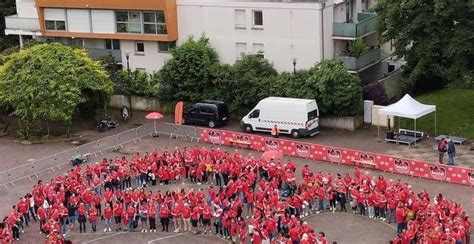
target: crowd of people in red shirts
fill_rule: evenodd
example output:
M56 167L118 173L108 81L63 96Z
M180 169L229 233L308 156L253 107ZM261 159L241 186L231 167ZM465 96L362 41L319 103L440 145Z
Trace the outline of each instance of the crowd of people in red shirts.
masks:
M39 231L46 236L46 243L66 243L65 237L69 231L79 229L79 233L86 233L89 228L94 232L102 230L106 232L119 231L154 232L158 231L191 232L195 234L216 235L242 243L289 243L293 244L328 243L324 233L317 231L302 219L308 215L324 212L346 211L348 202L354 213L389 222L396 221L398 233L393 243L468 243L470 222L461 205L437 195L432 202L426 190L416 195L406 183L387 181L381 176L377 177L362 173L357 167L353 175L334 175L330 173L313 172L306 164L301 171L301 181L297 179L296 165L290 161L284 163L279 160L265 160L212 148L185 148L172 151L166 150L142 154L137 153L128 159L124 157L111 160L104 159L94 165L76 166L66 174L57 177L47 183L40 182L13 207L12 212L1 225L3 242L7 243L20 238L20 232L33 221L39 222ZM168 190L150 189L159 184L164 185L173 184L176 191ZM197 186L197 190L183 185L186 180ZM182 184L183 189L176 189ZM99 230L98 223L103 227Z

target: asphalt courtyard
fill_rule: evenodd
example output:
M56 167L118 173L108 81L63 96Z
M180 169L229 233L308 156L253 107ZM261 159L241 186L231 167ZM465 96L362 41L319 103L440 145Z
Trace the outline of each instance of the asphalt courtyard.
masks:
M339 243L387 243L395 234L394 226L379 221L356 215L335 212L334 214L328 213L311 216L304 219L318 230L325 232L329 240ZM75 243L186 243L194 242L199 243L226 243L226 241L213 236L197 236L186 233L116 233L103 233L100 224L97 233L90 233L90 226L88 225L88 233L80 234L76 231L71 231L67 236ZM355 132L333 131L324 131L316 137L301 140L324 144L377 152L385 152L399 149L404 146L376 142L376 129L361 129ZM425 189L433 196L438 193L442 193L446 197L459 202L470 215L474 215L474 189L470 187L451 184L370 170L366 173L383 175L389 179L399 179L411 185L416 192ZM25 163L30 159L38 159L72 147L70 143L63 143L40 145L19 145L13 144L10 137L0 139L0 171L6 170L17 165ZM135 152L143 152L150 151L156 148L160 149L196 145L196 143L180 140L170 139L163 137L149 138L137 144L129 144L117 152L110 152L92 159L87 163L94 163L103 157L111 158L124 155L129 155ZM16 203L19 197L30 191L37 178L20 182L6 188L0 188L0 214L6 216L10 211L12 205ZM292 160L297 164L298 172L306 163L315 171L338 173L353 173L353 167L296 158L285 157L284 160ZM146 122L143 118L145 113L137 112L134 115L134 121L103 134L98 134L91 128L85 129L81 128L78 132L90 141L125 130ZM21 236L21 243L41 243L44 237L38 234L39 230L38 225L34 223ZM161 190L171 189L176 190L183 188L207 188L206 184L201 186L187 184L183 185L172 185L168 187L158 186ZM46 181L57 175L65 173L68 167L64 167L59 170L41 175L39 179ZM238 130L237 124L233 123L222 129L231 130ZM250 153L258 157L260 153L239 149L243 155ZM170 128L159 122L157 130ZM229 147L221 147L222 150L236 150ZM212 145L200 143L200 146L210 147ZM166 116L164 122L171 122L170 118ZM410 153L404 151L405 156L410 157Z
M394 227L383 222L366 218L361 216L335 212L315 215L304 220L314 226L316 230L325 232L329 240L341 243L387 243L395 234ZM115 232L103 234L99 224L98 233L78 234L77 230L69 232L68 237L75 243L188 243L192 242L201 243L226 243L226 241L216 237L206 236L197 236L189 234L175 233L120 233ZM471 200L474 196L474 189L470 187L427 180L369 170L365 172L376 175L383 174L386 178L394 180L399 179L410 184L415 191L426 189L433 196L438 193L442 193L446 197L461 203L471 216L474 212L474 204ZM145 139L141 143L128 145L121 150L104 155L104 157L111 158L116 156L129 155L135 152L142 152L150 151L156 148L161 149L165 147L171 148L197 145L188 141L167 138L163 137ZM20 196L29 191L35 181L21 183L6 189L0 189L0 212L4 215L8 214L12 206ZM354 169L352 167L296 158L286 157L282 160L291 160L295 162L299 171L306 163L315 171L321 170L325 172L340 173L353 173ZM44 237L39 235L37 224L33 223L22 235L20 243L37 243ZM208 185L171 185L167 187L161 186L155 187L163 190L167 189L178 190L182 188L207 188ZM45 180L65 172L66 168L52 173L41 178ZM241 153L245 155L250 153L258 157L260 153L239 149ZM229 147L222 147L221 150L236 150ZM200 146L210 147L212 145L200 143ZM90 159L89 163L94 163L98 158Z

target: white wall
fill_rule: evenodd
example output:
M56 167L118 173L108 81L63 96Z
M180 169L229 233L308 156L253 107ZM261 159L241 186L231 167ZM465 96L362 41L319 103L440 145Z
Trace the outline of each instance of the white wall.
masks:
M19 17L28 18L38 18L37 11L35 5L35 0L16 0L16 5L17 13Z
M145 46L145 55L139 55L135 54L135 41L121 40L120 42L122 53L122 63L125 70L126 68L126 53L129 53L130 64L130 68L132 71L138 68L146 69L146 72L151 73L160 69L164 65L165 61L172 56L168 53L158 52L158 42L144 42Z
M319 62L321 57L321 7L319 3L307 3L253 2L213 0L209 1L178 0L178 28L181 44L190 36L198 37L205 33L212 45L218 51L222 63L234 63L236 59L236 43L247 43L247 51L252 52L254 43L264 43L265 57L272 62L278 71L293 71L293 58L297 59L297 69L304 69L312 67L315 63ZM244 9L246 13L247 25L245 29L235 28L235 9ZM252 28L253 19L252 10L263 10L263 29L256 29ZM328 55L332 55L332 47L331 34L325 35L328 51ZM332 15L326 17L325 30L332 30Z

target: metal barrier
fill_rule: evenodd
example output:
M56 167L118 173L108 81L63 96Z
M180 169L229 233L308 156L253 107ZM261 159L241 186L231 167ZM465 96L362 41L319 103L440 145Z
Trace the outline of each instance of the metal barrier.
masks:
M70 160L74 155L81 154L86 155L88 159L97 158L107 153L120 150L127 144L133 143L137 144L147 137L151 138L157 135L163 135L173 139L177 139L184 138L188 139L192 142L199 142L200 136L198 128L190 126L180 126L169 123L160 123L155 132L153 125L148 124L91 142L30 162L26 163L4 171L0 171L0 185L6 188L24 180L32 180L40 177L45 174L55 172L66 167L70 167Z

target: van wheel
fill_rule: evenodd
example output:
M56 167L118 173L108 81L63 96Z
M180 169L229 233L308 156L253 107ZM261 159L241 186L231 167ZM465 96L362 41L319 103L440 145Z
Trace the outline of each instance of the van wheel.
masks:
M215 122L213 121L209 121L208 123L208 127L213 128L215 128Z
M298 130L293 130L291 133L292 137L295 138L300 138L301 135L300 134Z
M244 131L248 133L252 133L253 131L252 126L250 125L245 125L244 127Z

